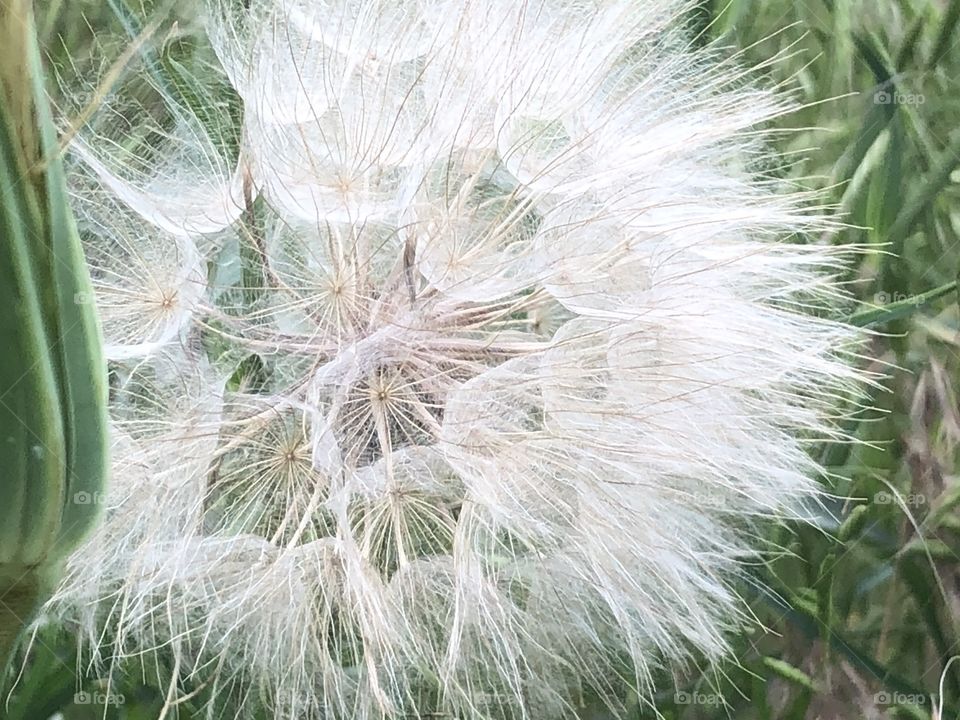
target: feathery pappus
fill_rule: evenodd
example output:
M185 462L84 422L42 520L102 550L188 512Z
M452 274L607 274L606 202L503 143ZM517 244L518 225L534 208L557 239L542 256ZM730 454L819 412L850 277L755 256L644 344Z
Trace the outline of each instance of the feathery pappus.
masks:
M243 688L269 703L276 718L397 718L437 712L468 718L572 718L585 695L619 709L630 687L649 698L657 670L725 651L725 635L746 619L735 588L757 521L792 513L817 494L817 467L804 448L811 439L837 437L835 399L857 387L856 332L820 311L843 294L835 278L851 250L795 240L830 223L829 212L774 177L766 126L794 106L789 95L756 82L758 71L690 37L687 0L249 0L209 0L199 19L212 73L241 110L233 113L200 93L185 99L183 76L165 84L159 63L139 59L71 144L72 185L112 364L113 473L106 523L79 553L51 608L81 624L98 664L108 667L155 647L176 658L172 679L201 677L225 695ZM222 141L229 123L236 143Z

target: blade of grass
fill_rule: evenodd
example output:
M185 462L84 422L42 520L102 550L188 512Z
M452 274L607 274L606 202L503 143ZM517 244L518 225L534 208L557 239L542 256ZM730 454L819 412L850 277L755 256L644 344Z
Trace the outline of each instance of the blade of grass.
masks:
M944 12L936 41L927 63L927 69L932 70L938 65L958 39L954 35L960 16L960 0L953 0Z
M857 313L847 319L848 324L860 327L866 327L880 325L901 318L908 317L922 308L958 289L958 281L953 281L942 286L921 294L895 302L880 308L876 308Z
M906 202L890 229L888 241L895 246L899 245L909 236L918 220L929 208L951 181L951 176L954 170L960 167L960 131L954 132L938 163L929 173L923 187Z

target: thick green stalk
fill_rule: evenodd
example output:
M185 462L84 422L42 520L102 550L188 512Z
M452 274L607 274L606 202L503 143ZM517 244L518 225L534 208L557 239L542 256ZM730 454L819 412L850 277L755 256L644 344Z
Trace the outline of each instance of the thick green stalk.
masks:
M0 0L0 309L0 333L6 345L0 356L0 489L5 501L0 506L0 662L8 662L21 632L58 581L64 560L97 521L98 502L92 502L104 488L107 465L106 371L98 324L92 306L85 301L92 290L77 230L70 211L56 133L46 100L31 7L26 0Z

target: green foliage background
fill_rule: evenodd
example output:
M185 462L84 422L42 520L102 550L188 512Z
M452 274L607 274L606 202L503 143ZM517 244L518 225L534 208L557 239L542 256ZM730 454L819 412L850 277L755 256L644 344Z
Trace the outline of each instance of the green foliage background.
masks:
M871 249L846 280L858 300L854 316L877 331L864 352L863 365L885 376L871 396L872 409L852 415L849 429L866 443L812 448L831 471L830 498L815 525L776 528L766 560L753 569L757 584L743 588L758 628L734 642L736 660L664 678L655 708L666 718L960 718L960 661L948 667L949 659L960 654L960 483L957 470L960 441L960 315L956 290L960 248L960 0L706 0L694 20L702 30L701 41L717 39L751 63L782 57L768 72L774 82L788 81L798 88L805 107L782 122L781 148L793 161L787 173L824 190L827 199L843 208L848 226L822 241L863 244ZM74 644L67 628L52 628L34 641L23 672L0 709L0 716L16 720L45 720L61 712L63 720L154 720L160 716L165 694L163 658L111 688L78 672ZM143 16L146 9L133 0L49 0L38 4L43 40L53 64L64 68L68 56L96 59L95 33L121 48L132 35L123 13ZM178 69L207 61L185 43L175 41L158 44L159 61ZM167 719L203 718L204 690L184 681L178 692L199 694L167 711ZM190 19L193 3L171 4L163 33ZM123 704L77 703L77 692L123 694ZM657 717L654 710L637 700L632 718ZM584 718L606 718L586 706ZM222 698L224 717L231 717L228 698Z

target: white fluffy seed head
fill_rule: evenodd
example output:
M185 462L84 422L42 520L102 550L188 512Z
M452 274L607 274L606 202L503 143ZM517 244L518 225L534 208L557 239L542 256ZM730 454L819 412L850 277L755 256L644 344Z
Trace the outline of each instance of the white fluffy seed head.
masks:
M77 556L53 606L83 624L99 662L111 666L152 646L173 654L177 675L202 677L224 693L255 687L279 718L376 718L439 710L463 717L563 718L585 693L618 708L629 685L648 693L656 669L724 651L724 633L741 620L734 586L754 520L796 510L816 492L804 441L838 436L831 408L859 382L847 359L857 336L822 313L840 294L832 278L848 250L794 241L794 235L825 226L823 215L764 174L771 160L758 127L789 107L712 49L693 49L685 33L686 0L526 0L522 2L210 0L204 27L223 74L244 105L238 157L146 66L143 70L164 113L151 106L148 149L133 158L110 98L75 142L74 189L114 369L114 475L106 524Z

